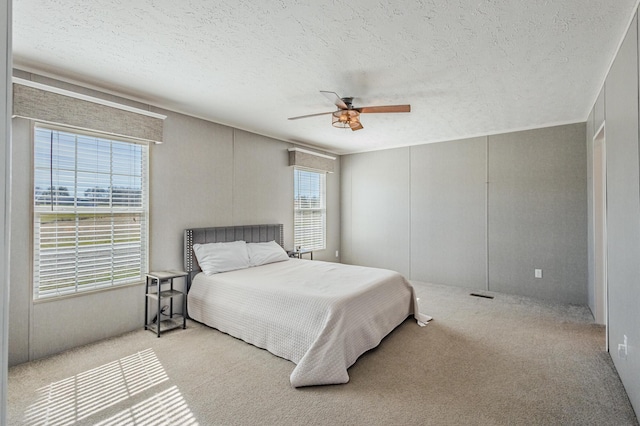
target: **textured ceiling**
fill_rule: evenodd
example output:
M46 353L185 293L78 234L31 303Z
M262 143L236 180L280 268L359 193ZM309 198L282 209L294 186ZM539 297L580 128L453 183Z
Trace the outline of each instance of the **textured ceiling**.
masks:
M314 145L338 153L358 152L585 121L638 0L416 0L412 1L370 0L273 1L132 0L13 0L13 37L14 61L16 68L56 75L159 106L284 140ZM327 90L354 97L354 106L400 104L412 104L411 114L362 114L363 131L333 129L329 115L291 121L287 117L330 111L335 108L318 90Z

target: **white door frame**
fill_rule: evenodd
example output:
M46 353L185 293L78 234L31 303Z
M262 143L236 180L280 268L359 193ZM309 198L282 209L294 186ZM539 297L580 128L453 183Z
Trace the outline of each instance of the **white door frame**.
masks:
M0 216L3 216L4 222L0 231L0 368L0 424L6 424L7 416L8 337L9 303L9 255L11 167L11 113L12 109L11 82L12 63L11 46L11 22L12 0L0 0L0 53L0 174L3 178L0 191Z
M600 324L608 325L607 268L607 201L606 178L606 140L605 125L604 121L593 137L593 176L592 189L593 200L592 223L594 239L594 305L595 310L594 314L596 322ZM606 345L608 351L608 326Z

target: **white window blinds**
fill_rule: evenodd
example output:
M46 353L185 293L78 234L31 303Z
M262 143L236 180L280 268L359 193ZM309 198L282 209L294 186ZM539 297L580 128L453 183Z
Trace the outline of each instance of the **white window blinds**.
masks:
M51 128L36 127L34 153L34 298L38 299L142 281L147 268L148 164L148 147L144 144L106 139L97 135L78 134Z
M296 168L294 171L294 244L296 247L300 246L305 249L316 250L326 249L326 176L324 172L315 172Z

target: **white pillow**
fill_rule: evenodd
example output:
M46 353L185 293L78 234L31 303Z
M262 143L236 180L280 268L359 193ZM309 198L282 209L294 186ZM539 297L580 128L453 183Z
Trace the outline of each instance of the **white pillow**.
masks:
M289 257L282 247L274 241L259 243L246 243L249 255L250 266L258 266L271 263L289 260Z
M234 242L199 244L193 244L193 249L201 269L207 275L212 275L217 273L247 268L250 266L248 253L245 241L236 241Z

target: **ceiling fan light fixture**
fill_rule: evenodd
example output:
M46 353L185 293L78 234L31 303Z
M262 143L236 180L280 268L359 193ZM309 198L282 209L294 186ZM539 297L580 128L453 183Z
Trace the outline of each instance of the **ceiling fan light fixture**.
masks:
M331 111L294 117L290 117L289 120L293 120L331 114L333 127L345 129L349 128L353 131L361 130L363 127L359 120L360 113L406 113L411 111L411 106L407 104L403 105L369 106L354 108L352 104L353 98L349 97L340 98L335 92L322 91L320 92L338 107L338 111Z
M334 127L347 129L348 128L352 128L352 123L359 123L359 112L355 110L339 110L332 113L332 124Z

